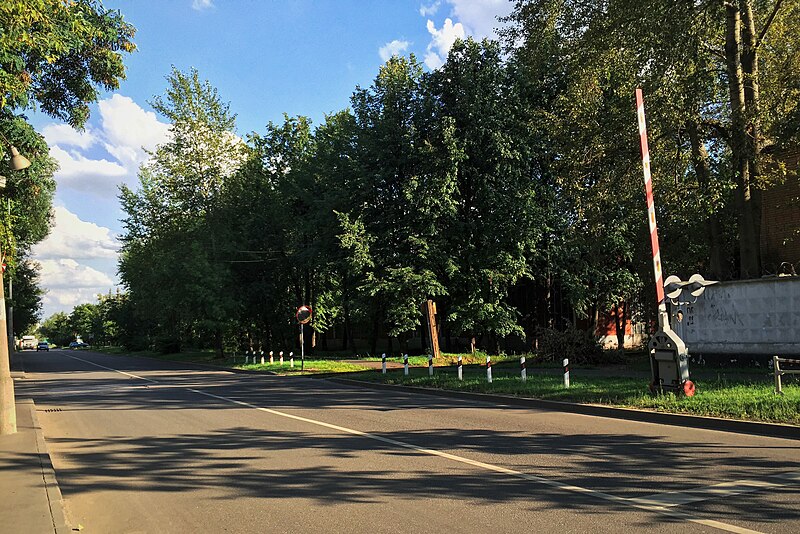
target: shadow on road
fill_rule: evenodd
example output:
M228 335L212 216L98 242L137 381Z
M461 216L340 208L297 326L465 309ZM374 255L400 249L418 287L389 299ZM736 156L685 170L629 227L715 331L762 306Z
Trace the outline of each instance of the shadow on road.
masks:
M58 475L65 496L98 490L164 492L185 492L209 487L222 488L227 498L248 497L276 499L305 498L324 504L374 502L389 499L425 499L445 496L485 504L519 501L521 506L563 508L601 513L620 511L625 506L557 489L504 474L490 472L360 436L332 432L308 425L308 431L289 431L275 428L236 426L206 432L140 436L116 436L86 439L61 436L47 439L62 455ZM662 435L603 432L547 433L488 429L438 428L429 430L380 431L375 433L387 439L455 454L593 490L631 497L743 479L762 479L800 470L800 460L775 463L751 445L734 445L673 438L680 430L670 428ZM23 387L25 394L59 407L64 412L84 410L163 410L165 418L173 410L238 409L242 406L188 392L183 386L277 410L317 409L320 418L339 417L330 423L348 425L343 409L388 411L418 409L429 411L478 408L490 414L520 414L529 420L544 412L432 397L414 397L409 394L348 388L318 380L241 375L184 368L180 364L120 359L117 368L130 373L145 370L157 385L121 375L109 381L108 375L92 378L98 370L76 360L60 358L57 379L41 375ZM760 498L757 514L765 522L800 520L800 511ZM775 449L789 449L784 456L799 457L800 448L775 441ZM30 458L2 458L0 472ZM439 412L438 425L446 427L447 412ZM724 512L715 512L717 519L725 521ZM434 469L409 466L435 465Z

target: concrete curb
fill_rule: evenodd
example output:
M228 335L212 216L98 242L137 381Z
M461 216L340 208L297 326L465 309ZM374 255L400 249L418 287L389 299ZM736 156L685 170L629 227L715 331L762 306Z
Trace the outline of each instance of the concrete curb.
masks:
M27 405L31 411L31 415L35 432L37 452L41 463L41 468L55 534L66 534L71 532L71 528L67 524L63 498L60 490L41 426L38 420L35 404L33 399L21 399L16 402L18 406L23 406Z
M692 428L788 439L800 440L800 426L709 417L659 412L590 404L583 404L491 394L467 392L385 384L350 379L326 377L329 381L346 385L382 390L388 390L467 400L474 400L486 403L525 407L552 411L565 412L633 421Z

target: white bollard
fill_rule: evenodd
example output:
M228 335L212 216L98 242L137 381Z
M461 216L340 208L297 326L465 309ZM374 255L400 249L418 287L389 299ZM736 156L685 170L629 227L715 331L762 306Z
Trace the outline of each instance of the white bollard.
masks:
M458 376L458 380L461 381L463 380L463 370L462 357L460 354L458 357L457 372Z
M249 362L249 352L246 352L245 355L245 364L248 364Z
M520 357L521 377L521 379L524 383L527 379L526 362L526 360L524 356Z
M265 363L264 353L262 349L260 352L260 361L261 365L264 365ZM255 360L255 351L254 353L254 362Z
M492 383L492 376L491 361L491 357L487 355L486 362L486 371L487 379L488 383Z
M433 355L431 354L429 354L428 364L429 376L433 376L434 372L433 371Z
M294 368L294 363L293 352L291 352L289 353L290 361L290 367Z
M564 387L569 389L570 385L569 366L569 362L566 358L563 360L564 372Z
M284 360L283 353L284 355L283 351L280 351L279 354L279 362L281 366L284 364Z
M386 353L383 353L382 356L382 374L386 374L387 371L386 366Z
M270 351L269 354L269 364L272 365L274 364L274 356L273 351Z
M404 354L404 375L407 376L409 375L409 369L408 358L408 354Z

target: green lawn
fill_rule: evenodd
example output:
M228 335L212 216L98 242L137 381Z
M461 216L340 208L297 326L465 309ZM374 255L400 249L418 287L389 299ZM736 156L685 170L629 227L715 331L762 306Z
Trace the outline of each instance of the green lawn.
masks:
M462 360L462 364L466 365L471 364L485 364L486 360L486 353L477 352L476 354L461 354ZM459 354L455 353L442 353L441 356L434 361L434 366L452 365L456 365ZM410 366L428 366L428 355L421 355L419 356L409 356L408 360ZM518 357L502 355L492 357L492 363L518 360ZM404 359L399 356L387 356L387 362L403 363ZM382 357L369 356L358 358L365 361L381 361Z
M487 384L485 370L485 354L462 355L464 366L464 381L457 381L456 354L445 354L436 363L434 378L428 377L427 356L410 357L410 377L404 377L402 370L391 370L384 376L379 369L369 369L365 366L344 362L340 359L316 358L306 360L304 374L347 373L348 378L360 380L464 391L493 393L567 402L592 403L669 412L771 422L776 422L800 425L800 381L788 379L784 384L784 396L775 395L770 375L767 370L694 368L692 377L697 386L697 394L690 398L669 394L654 396L648 392L649 371L634 365L622 366L572 367L570 389L563 388L563 377L551 364L529 365L529 378L524 384L519 377L518 357L493 357L493 384ZM293 375L301 374L299 358L295 358L295 368L289 367L289 359L285 357L284 365L276 364L244 364L243 355L217 360L213 351L201 351L164 355L148 351L134 352L111 347L96 349L110 354L129 354L173 361L211 364L217 366ZM359 360L375 362L381 358L367 357ZM394 357L387 361L402 362L402 358Z
M349 373L363 371L368 367L332 360L306 359L305 361L303 374L334 373ZM239 356L236 363L232 365L229 359L227 366L240 369L263 371L271 372L279 374L301 374L301 362L299 358L295 358L294 367L290 367L290 362L288 358L285 358L284 365L280 366L276 357L274 364L265 363L264 365L258 364L244 364Z
M299 357L295 357L295 366L290 368L290 359L285 355L283 367L278 363L279 359L276 355L274 364L244 364L244 355L230 356L223 359L218 359L213 351L192 351L173 354L163 354L151 351L127 351L118 347L102 347L94 350L108 354L131 355L170 361L208 364L223 367L270 372L280 374L301 374L301 361ZM340 373L364 371L367 367L345 363L337 360L319 359L310 359L306 358L303 374L334 373ZM268 356L264 357L268 362Z
M501 368L493 368L493 381L490 385L486 380L485 367L464 367L464 381L458 381L455 368L436 368L434 377L429 377L427 369L411 369L408 378L400 371L393 371L383 375L378 372L357 373L348 377L354 379L453 390L511 395L558 401L601 404L669 412L761 421L800 424L800 386L796 384L783 386L784 395L775 395L772 384L764 381L744 382L701 380L696 381L698 391L694 397L677 396L671 393L655 396L649 393L646 379L582 375L571 372L571 388L564 388L562 375L530 374L528 380L523 383L516 372Z

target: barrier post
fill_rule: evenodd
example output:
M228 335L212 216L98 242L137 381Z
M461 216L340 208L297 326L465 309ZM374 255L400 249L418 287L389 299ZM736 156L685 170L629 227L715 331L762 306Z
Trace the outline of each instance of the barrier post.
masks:
M457 371L458 373L458 380L461 381L463 380L463 372L462 357L460 354L458 357Z
M386 353L382 353L382 374L386 374Z
M433 355L429 353L428 364L429 376L433 376L434 373L433 368Z
M521 358L520 356L521 377L522 382L526 382L527 378L526 365L526 360L524 356L522 356Z
M492 374L491 361L491 357L487 355L486 360L486 369L487 381L488 383L492 383Z
M570 385L569 364L569 360L565 358L563 361L564 371L564 387L569 389Z
M404 354L404 375L407 376L409 375L409 369L408 358L408 354Z
M289 353L290 361L290 367L292 368L294 367L294 363L293 352L291 352Z

